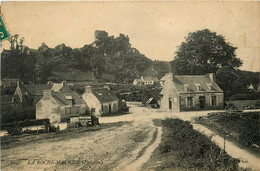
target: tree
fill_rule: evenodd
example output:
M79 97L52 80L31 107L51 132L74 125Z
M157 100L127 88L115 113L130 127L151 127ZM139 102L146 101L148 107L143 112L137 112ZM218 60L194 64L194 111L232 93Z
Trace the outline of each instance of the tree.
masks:
M198 74L203 74L213 72L215 73L217 70L223 67L227 67L232 69L242 66L242 61L238 58L236 58L235 50L238 48L232 46L231 44L225 41L225 39L222 35L218 35L216 32L213 32L208 29L203 29L205 30L200 30L195 32L189 33L187 37L185 38L185 42L183 42L175 53L176 55L172 63L173 71L177 74L189 74L193 75Z
M25 83L32 82L33 78L33 69L36 62L36 58L35 56L28 47L24 45L24 38L19 38L19 34L15 34L9 38L10 46L10 50L5 50L5 51L2 55L2 60L1 58L2 66L2 74L1 72L2 77L11 78L18 78Z
M224 67L220 69L216 72L216 79L217 83L225 93L225 98L227 98L228 99L231 95L239 93L243 91L243 85L242 81L233 69L226 67Z
M35 68L36 78L37 82L46 83L47 80L48 82L48 77L51 76L52 72L52 68L56 65L53 62L53 56L50 48L44 43L42 43L42 44L38 49L38 53L37 64L36 62Z

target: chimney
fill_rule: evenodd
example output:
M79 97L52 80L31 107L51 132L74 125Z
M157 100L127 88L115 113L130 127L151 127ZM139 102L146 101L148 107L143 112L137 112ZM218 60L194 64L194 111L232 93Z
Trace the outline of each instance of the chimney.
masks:
M110 91L110 86L107 82L104 87L105 88Z
M67 86L66 80L64 81L62 81L62 86Z
M12 103L15 103L15 97L12 97Z
M142 77L141 75L141 79L144 79L143 75Z
M48 81L47 84L50 85L54 83L52 81Z
M213 82L217 81L216 80L215 75L215 73L209 73L208 76L211 80Z
M17 81L17 87L21 86L20 85L20 81Z
M43 97L52 97L54 91L52 90L43 90Z
M85 93L89 93L87 94L92 93L92 87L90 86L85 86Z

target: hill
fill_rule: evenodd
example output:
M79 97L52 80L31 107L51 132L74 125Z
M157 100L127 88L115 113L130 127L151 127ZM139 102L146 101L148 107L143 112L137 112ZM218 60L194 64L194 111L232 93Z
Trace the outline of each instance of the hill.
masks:
M153 61L148 58L131 45L129 41L129 37L121 33L118 37L108 36L108 32L96 30L95 33L95 41L80 48L72 48L63 44L58 45L54 48L49 48L44 42L37 50L24 46L22 41L19 41L19 36L17 35L12 37L10 43L11 50L3 50L1 61L2 63L2 78L19 78L26 83L45 83L48 81L58 81L62 80L75 81L87 81L99 79L100 80L121 83L132 82L135 78L139 78L141 76L154 76L161 77L170 70L169 62L161 61Z

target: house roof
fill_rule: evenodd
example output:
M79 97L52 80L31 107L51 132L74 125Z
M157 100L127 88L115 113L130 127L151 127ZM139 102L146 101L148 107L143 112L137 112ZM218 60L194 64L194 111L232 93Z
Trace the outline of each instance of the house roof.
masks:
M157 77L147 76L149 77L143 77L144 81L159 81Z
M85 104L84 100L82 100L78 94L74 91L69 91L71 92L54 92L52 96L53 96L53 97L57 102L59 105L64 106L71 105L71 101L70 100L74 99L74 104ZM71 98L66 98L69 97Z
M143 82L143 80L141 79L134 79L134 81L139 82Z
M160 79L161 81L172 80L173 75L171 74L173 73L168 73L165 75Z
M176 88L179 93L184 93L201 92L223 92L219 86L214 82L206 75L176 75L174 81L173 81ZM185 86L189 86L189 90L187 91L185 90ZM202 90L199 90L196 88L196 84L197 86L199 85L201 89ZM209 87L210 84L212 88Z
M0 85L14 84L17 84L17 81L19 81L19 79L13 78L5 78L7 79L2 79L0 83L2 83Z
M54 90L54 92L63 91L71 91L71 89L67 86L63 86L62 83L56 83L52 84L34 84L36 85L30 84L20 84L19 86L21 91L23 95L26 95L26 91L29 95L38 96L43 96L43 90Z
M159 81L157 77L147 76L149 77L144 77L139 79L135 79L134 81L138 82L151 81L155 81L153 82Z
M96 89L92 89L92 92L102 104L103 103L114 101L118 101L118 98L111 92L107 89L105 88L100 88Z
M25 84L27 85L22 84L20 85L19 86L21 91L23 95L26 95L26 91L29 95L38 96L42 96L43 94L43 90L46 90L51 89L52 85L48 84L35 84L37 85L29 84Z
M0 102L0 104L11 103L12 103L13 99L13 97L16 103L20 103L21 102L19 97L16 95L12 96L14 95L1 95Z
M54 83L51 88L51 90L54 90L54 92L63 91L71 91L71 89L67 86L63 86L63 84L61 83Z

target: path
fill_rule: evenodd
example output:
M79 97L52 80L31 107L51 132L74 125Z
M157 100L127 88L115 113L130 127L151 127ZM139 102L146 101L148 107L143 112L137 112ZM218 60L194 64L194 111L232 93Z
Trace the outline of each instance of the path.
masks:
M259 170L260 171L260 159L255 155L251 153L246 150L242 149L232 142L228 140L226 140L226 144L225 148L226 152L232 157L241 159L239 165L242 167L247 168L251 168L255 170ZM221 149L224 149L224 137L221 136L202 125L192 123L193 118L200 116L206 116L209 111L202 111L200 112L188 112L176 113L171 116L173 116L182 119L182 120L191 121L192 124L194 129L208 136L210 136L214 135L211 140L217 144ZM245 112L260 111L259 109L255 109L257 110L249 110L243 112Z
M80 132L75 138L71 138L71 136L54 138L49 140L45 140L33 142L12 148L6 149L2 149L1 153L1 162L3 170L60 170L128 170L130 171L141 170L142 165L146 163L155 149L157 148L161 141L162 129L161 127L156 127L153 123L153 119L163 119L167 117L173 117L185 120L190 121L195 117L207 115L208 111L190 112L175 113L165 112L155 109L150 109L143 107L132 106L130 109L131 114L112 117L104 117L100 118L100 123L112 123L126 121L123 125L92 132ZM242 166L252 167L256 169L260 168L256 165L260 163L258 157L257 159L249 153L240 149L229 141L227 141L227 153L233 157L241 159ZM194 129L209 135L213 133L211 131L200 125L194 125ZM45 161L56 161L56 163L27 165L29 160ZM223 148L223 138L217 135L212 138L218 145ZM56 164L59 160L66 161L71 161L76 160L85 163L73 164Z

